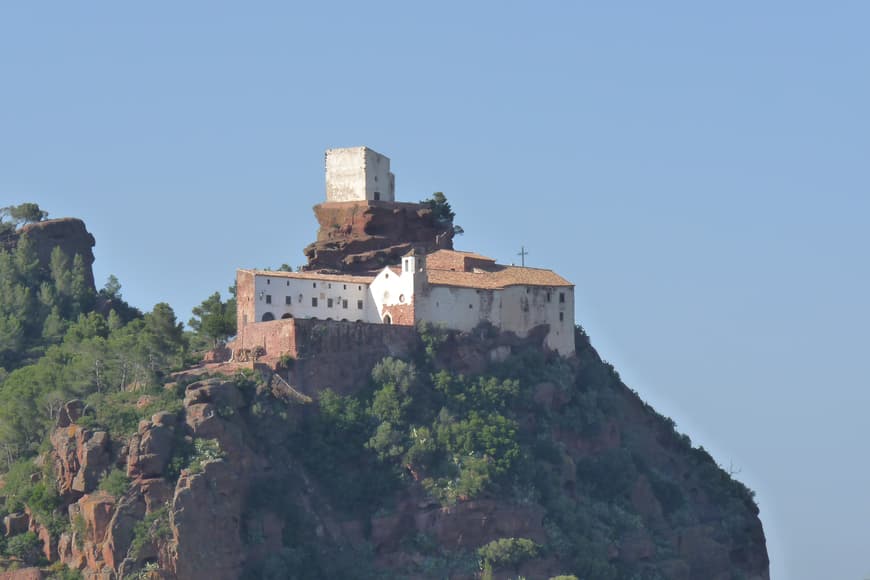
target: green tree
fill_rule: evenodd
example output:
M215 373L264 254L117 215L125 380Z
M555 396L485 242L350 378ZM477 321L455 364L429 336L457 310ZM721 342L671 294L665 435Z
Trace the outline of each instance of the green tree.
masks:
M4 216L9 216L14 223L18 224L22 224L40 222L49 216L48 212L41 210L38 204L30 202L26 202L16 206L8 206L0 209L0 220Z
M235 297L223 303L219 292L215 292L199 305L192 309L193 316L187 324L198 334L211 341L214 346L236 333L236 308Z

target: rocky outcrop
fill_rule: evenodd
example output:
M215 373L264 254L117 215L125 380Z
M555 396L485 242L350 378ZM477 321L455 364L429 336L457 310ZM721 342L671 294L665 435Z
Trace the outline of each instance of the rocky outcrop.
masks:
M388 576L402 576L407 569L421 570L434 559L473 558L476 548L502 538L523 538L551 546L553 513L541 498L515 489L442 506L427 495L418 475L409 471L404 485L384 502L390 509L366 514L339 510L322 482L308 474L292 436L306 416L316 413L316 406L278 395L274 382L264 381L257 386L227 378L206 378L186 386L181 412L160 412L139 424L137 432L124 442L107 442L107 433L77 425L84 410L80 402L72 402L63 409L51 439L58 486L72 526L56 540L29 513L8 515L3 522L8 534L28 530L38 533L47 557L86 572L85 578L133 577L147 565L160 568L153 577L168 580L236 579L279 556L278 566L306 566L294 542L303 541L325 546L371 546L373 564ZM588 471L580 468L601 458L642 457L644 471L618 471L619 482L606 471L606 487L620 486L620 507L599 503L598 510L613 510L629 524L608 536L603 551L606 564L618 569L649 572L649 576L685 580L728 579L735 570L750 580L768 580L763 531L753 502L738 495L723 499L707 475L718 469L707 455L676 440L672 427L622 384L589 344L580 340L577 357L560 362L563 373L529 384L529 407L517 412L518 425L528 434L537 432L552 444L553 482L565 506L592 504ZM481 329L475 333L444 336L434 366L476 374L515 355L542 352L532 337L522 340ZM553 550L511 569L496 570L494 578L546 578L571 571L572 562L560 561ZM607 410L595 430L582 427L588 417L565 414L606 382ZM98 474L116 465L125 467L131 486L118 497L96 490ZM451 578L475 578L475 566L448 572ZM431 544L428 557L411 545L421 537ZM671 517L678 495L682 512L678 520ZM353 478L360 475L352 470L333 477ZM591 511L584 525L597 525Z
M14 250L21 235L27 235L35 247L41 266L47 270L50 262L50 257L54 247L58 246L68 256L71 265L76 254L81 255L84 262L86 280L90 287L95 288L92 270L94 257L92 249L95 245L95 239L87 230L83 221L76 218L60 218L25 225L15 233L0 241L0 249Z
M370 201L356 202L332 202L320 204L313 208L320 226L316 241L304 249L308 262L304 270L338 270L346 272L361 272L373 270L388 264L398 263L401 256L413 248L420 249L427 253L440 249L452 249L453 223L439 223L430 208L424 204Z
M54 461L59 493L63 496L88 493L95 489L100 479L110 468L109 438L107 431L89 429L73 424L55 430L51 437Z

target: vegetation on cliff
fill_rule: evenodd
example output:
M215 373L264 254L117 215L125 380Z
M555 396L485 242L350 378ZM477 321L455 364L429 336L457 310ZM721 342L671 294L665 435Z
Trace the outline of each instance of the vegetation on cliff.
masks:
M0 438L2 489L0 566L52 565L51 578L69 578L105 567L114 578L146 577L152 571L166 578L551 578L708 578L724 573L749 579L766 579L767 559L753 495L623 384L613 367L600 359L581 328L576 329L577 354L568 359L482 326L466 335L423 324L406 356L364 362L372 377L366 386L300 394L293 390L295 360L287 359L269 372L207 376L207 370L189 370L196 350L215 345L234 332L233 302L215 293L194 310L193 333L184 331L170 305L160 303L144 315L125 304L114 278L97 294L85 283L82 267L58 252L47 266L38 262L23 236L13 252L0 252Z

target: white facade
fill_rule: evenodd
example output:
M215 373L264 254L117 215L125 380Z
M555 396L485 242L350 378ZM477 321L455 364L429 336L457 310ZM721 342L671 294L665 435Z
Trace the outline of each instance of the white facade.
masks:
M253 271L254 282L253 309L255 322L260 322L293 317L372 322L380 322L378 315L378 306L373 303L369 289L369 279L358 277L315 278L308 274L303 277L296 273L282 272Z
M363 201L368 200L395 201L395 177L390 171L390 159L366 147L327 149L325 159L326 185L326 197L328 202Z
M492 271L463 271L429 270L425 257L408 254L399 266L385 267L374 276L359 276L302 272L240 271L238 280L240 317L239 324L290 318L311 318L408 325L423 321L439 324L453 330L470 331L483 321L501 329L525 338L533 328L547 325L549 329L545 341L547 347L564 355L574 353L574 286L551 271L493 265Z

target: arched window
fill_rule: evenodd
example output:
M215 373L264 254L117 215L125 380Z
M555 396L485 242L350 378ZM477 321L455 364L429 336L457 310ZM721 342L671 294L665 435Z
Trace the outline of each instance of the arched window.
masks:
M383 323L389 325L393 324L392 323L391 315L390 314L386 314L383 319Z
M284 313L281 318L284 319L292 319L293 317L291 313Z
M275 318L274 314L270 312L266 312L262 317L261 321L270 321L275 320Z

